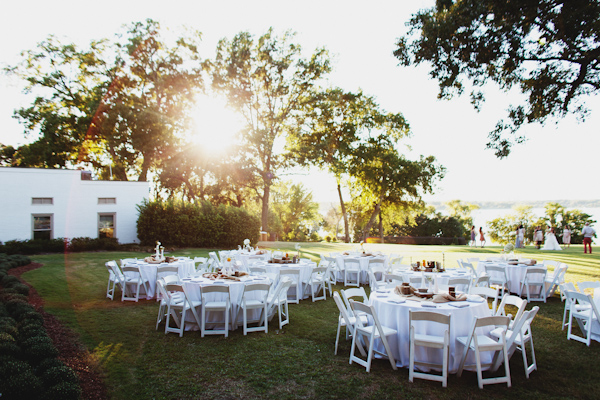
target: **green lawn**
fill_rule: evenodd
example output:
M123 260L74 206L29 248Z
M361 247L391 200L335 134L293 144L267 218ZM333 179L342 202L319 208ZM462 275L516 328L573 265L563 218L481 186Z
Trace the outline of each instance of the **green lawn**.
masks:
M511 358L512 388L501 385L490 385L479 391L475 373L466 372L460 379L451 374L446 390L437 383L419 380L409 384L407 369L392 370L387 360L375 360L370 373L356 364L348 365L350 342L342 341L337 356L333 354L338 312L332 299L313 303L309 300L290 305L291 323L279 331L275 317L267 333L251 333L244 337L240 328L228 337L200 337L200 332L186 332L183 338L174 334L164 335L164 329L154 330L158 306L157 301L142 301L138 303L123 303L105 298L107 274L104 264L107 260L148 255L144 253L97 252L60 255L43 255L31 257L45 267L24 274L23 278L33 285L44 299L46 311L53 313L78 333L104 371L110 396L115 399L256 398L290 399L305 398L367 399L400 398L468 399L480 397L522 399L595 398L600 392L600 368L596 368L600 354L600 343L595 342L588 348L584 344L566 340L566 333L561 330L563 306L558 296L541 305L533 329L538 367L529 380L525 378L520 354ZM421 246L368 244L368 250L401 254L408 260L445 260L447 267L455 267L457 258L478 257L500 252L500 247L472 248L464 246ZM563 252L546 252L530 248L518 252L525 257L557 260L569 264L566 281L599 280L599 254L585 255L580 245ZM344 244L304 243L301 250L304 256L316 258L322 253L346 251L357 246ZM177 251L175 255L206 256L209 250L188 249ZM296 253L293 243L271 243L270 247Z

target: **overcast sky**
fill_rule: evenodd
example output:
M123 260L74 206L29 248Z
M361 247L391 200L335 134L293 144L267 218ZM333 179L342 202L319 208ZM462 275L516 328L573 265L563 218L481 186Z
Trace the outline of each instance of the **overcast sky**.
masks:
M446 101L437 100L437 83L429 79L427 66L403 68L392 55L396 38L406 32L405 22L419 9L433 6L434 1L277 1L113 1L26 1L4 3L0 23L1 46L0 62L3 66L17 63L21 50L30 49L52 33L65 41L86 45L92 39L112 36L124 24L151 18L159 21L165 27L176 29L185 25L203 32L203 57L213 57L216 43L222 37L230 37L245 29L258 36L272 26L278 34L288 29L297 32L297 40L307 52L323 45L332 53L334 69L329 81L331 85L350 90L362 89L364 93L375 97L385 110L404 114L411 126L413 136L405 142L407 155L416 158L419 154L435 156L447 169L446 177L438 186L435 195L425 198L436 200L462 199L468 201L521 200L599 199L598 169L600 105L597 97L589 99L588 106L593 111L585 123L578 124L573 117L554 124L528 126L521 130L529 137L528 143L516 147L508 158L498 161L491 150L486 150L487 134L505 114L506 106L519 100L518 93L502 93L492 86L485 91L488 99L480 113L474 111L467 97ZM32 100L21 93L20 82L0 75L0 143L16 145L26 142L20 125L12 117L14 108L25 105ZM316 201L336 200L335 181L326 175L312 171L302 176L289 176L313 188Z

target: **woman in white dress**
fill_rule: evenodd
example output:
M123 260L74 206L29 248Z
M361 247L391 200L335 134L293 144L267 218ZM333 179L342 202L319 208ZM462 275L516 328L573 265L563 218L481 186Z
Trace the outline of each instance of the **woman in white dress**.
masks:
M562 250L562 249L558 242L554 233L554 228L551 228L546 234L544 246L543 245L542 250Z
M568 225L565 225L563 232L563 245L565 245L565 247L570 247L571 238L571 234L572 232L569 227Z

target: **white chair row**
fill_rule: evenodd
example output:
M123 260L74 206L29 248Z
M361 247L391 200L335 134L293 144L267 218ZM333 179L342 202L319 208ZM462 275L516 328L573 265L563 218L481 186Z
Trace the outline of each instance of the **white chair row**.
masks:
M201 337L208 335L223 335L228 338L230 323L231 309L230 286L213 284L201 287L201 300L191 300L184 286L179 281L177 275L171 275L159 278L157 286L161 296L156 325L156 330L166 316L165 333L173 332L183 336L186 324L192 323L198 326L201 332ZM268 334L268 324L277 312L279 319L279 329L289 323L289 312L287 298L287 294L291 281L283 277L275 288L268 284L249 284L244 286L241 305L235 318L242 316L244 336L249 332L263 331ZM223 314L222 320L207 320L206 312ZM248 312L253 310L260 310L259 318L248 320ZM189 311L193 314L193 321L186 321L186 315ZM172 319L176 325L170 324ZM251 328L250 324L258 324ZM206 325L213 326L210 330Z

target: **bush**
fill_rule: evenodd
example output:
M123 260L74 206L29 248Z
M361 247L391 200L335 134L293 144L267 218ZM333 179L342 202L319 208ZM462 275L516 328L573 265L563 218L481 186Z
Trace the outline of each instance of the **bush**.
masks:
M252 216L244 209L222 205L217 207L207 202L194 204L177 201L159 201L145 202L138 206L139 214L137 226L138 237L143 245L153 245L157 240L166 246L215 248L213 247L232 247L242 244L244 239L248 239L255 244L259 238L260 221L256 217Z
M56 358L46 358L40 362L36 369L36 375L40 376L44 374L45 371L51 368L58 367L65 367L65 364L63 362Z
M60 382L78 383L79 381L77 376L71 369L64 365L60 366L56 366L46 369L41 376L42 381L46 387L50 387Z
M18 358L22 355L21 348L15 343L17 342L7 341L0 341L0 354L3 355L8 355L16 357L14 358Z
M78 383L68 382L61 382L49 388L41 399L48 400L72 400L79 399L81 396L81 391L80 387Z
M40 395L40 391L42 387L40 379L34 374L32 369L27 363L21 362L15 362L5 367L3 379L0 379L0 391L3 399L38 399Z
M21 349L26 358L32 363L36 364L42 361L43 359L51 357L56 357L60 354L54 345L50 342L42 342L36 342L30 347L21 346ZM42 338L40 336L29 339Z

